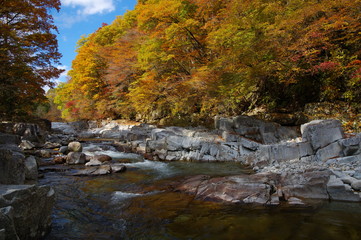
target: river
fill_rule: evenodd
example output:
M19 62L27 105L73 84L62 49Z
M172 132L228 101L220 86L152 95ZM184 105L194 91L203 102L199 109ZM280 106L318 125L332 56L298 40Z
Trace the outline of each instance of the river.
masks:
M195 200L192 196L171 190L172 184L178 182L186 176L202 174L217 176L222 176L238 174L250 174L250 170L237 163L158 162L144 160L139 155L118 152L108 142L96 143L88 142L83 149L87 155L104 153L124 163L127 167L126 172L96 177L80 177L70 176L59 167L59 171L44 171L44 178L40 180L41 184L52 186L56 192L56 201L52 216L53 220L52 230L46 239L70 239L168 239L212 239L216 240L227 239L328 239L361 239L361 207L360 203L324 202L318 201L307 207L255 207L215 203Z

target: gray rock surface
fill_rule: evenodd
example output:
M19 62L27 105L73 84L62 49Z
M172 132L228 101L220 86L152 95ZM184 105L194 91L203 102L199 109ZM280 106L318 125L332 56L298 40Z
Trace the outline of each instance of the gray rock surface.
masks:
M38 167L37 162L34 156L30 156L25 159L25 178L28 180L37 180L38 178Z
M54 192L50 187L46 186L22 185L0 185L0 209L11 207L13 211L12 215L16 233L20 239L41 239L49 231L51 224L51 214L54 203Z
M310 142L312 147L315 151L337 141L338 140L344 138L344 133L340 121L336 120L314 120L301 126L302 140Z
M0 148L0 184L23 184L25 180L25 157L21 150L15 146L12 148L18 151L6 150L11 148L7 145L3 145L3 147L7 149L3 149Z
M86 155L84 153L78 152L71 152L69 153L68 154L66 159L66 163L70 165L81 164L85 164L86 160Z
M16 232L14 221L14 210L12 206L10 206L6 207L0 208L0 229L4 230L3 231L2 234L0 230L0 240L1 239L5 240L8 239L18 240L19 238ZM1 234L2 235L4 236L1 237Z

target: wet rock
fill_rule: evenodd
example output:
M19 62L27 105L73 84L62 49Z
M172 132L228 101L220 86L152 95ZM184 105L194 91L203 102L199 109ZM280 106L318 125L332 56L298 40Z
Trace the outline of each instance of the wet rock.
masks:
M38 167L37 162L34 156L30 156L25 159L25 178L28 180L37 180L38 178Z
M344 133L340 121L336 120L314 120L301 126L302 139L311 143L312 147L315 151L337 141L338 140L344 138Z
M269 174L254 174L256 175L245 176L241 175L239 176L235 176L216 178L210 178L206 176L198 176L190 178L183 184L178 187L177 190L184 191L195 195L197 199L234 203L257 204L265 204L271 201L271 196L273 193L273 187L270 182L277 175Z
M16 135L0 133L0 144L12 144L19 145L21 142L20 136Z
M102 163L105 162L110 162L112 159L113 158L109 156L104 154L100 154L102 155L96 155L92 157L92 159L98 161Z
M59 152L65 155L69 153L69 150L67 146L62 146L61 148L60 146Z
M13 207L10 206L6 207L0 208L0 229L4 230L1 232L0 230L0 239L2 240L11 239L18 240L19 238L16 232L15 226L14 223L14 211ZM2 237L1 236L2 233L3 234Z
M293 205L305 205L305 204L301 199L294 197L290 197L288 200L288 204Z
M111 172L113 173L124 172L126 170L126 166L121 164L111 164Z
M22 140L20 145L19 146L21 149L26 150L30 150L35 148L35 145L31 142L27 140Z
M85 166L98 166L102 165L102 162L96 159L91 158L90 161L85 164Z
M51 158L53 153L51 150L45 149L41 149L43 150L38 150L34 153L38 156L44 158Z
M25 157L21 151L18 147L15 146L13 147L19 151L13 151L5 149L0 149L0 184L23 184L25 179L25 162L24 164ZM8 148L7 145L2 145L6 148Z
M66 163L70 165L79 164L84 164L86 161L86 155L84 153L78 152L71 152L69 153L68 154L66 159Z
M65 156L56 156L53 160L54 163L57 164L62 164L66 163L66 161L67 157Z
M13 220L16 232L20 239L42 239L49 230L51 225L51 214L54 203L54 192L50 187L46 186L24 185L0 185L0 208L13 207Z
M103 165L99 166L85 167L87 168L83 170L79 170L74 173L73 173L70 175L77 176L93 176L106 175L111 173L111 169L110 165Z
M69 152L82 152L82 144L79 142L71 142L68 144L68 148Z
M48 149L60 148L61 146L61 144L59 143L46 142L43 147L43 148Z

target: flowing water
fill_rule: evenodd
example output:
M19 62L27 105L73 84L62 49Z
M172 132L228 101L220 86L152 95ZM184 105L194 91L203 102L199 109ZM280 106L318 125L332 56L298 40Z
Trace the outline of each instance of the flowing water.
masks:
M100 144L90 144L83 149L88 155L104 153L125 162L128 171L105 176L91 177L80 177L70 176L61 171L51 172L46 172L40 183L52 186L56 191L56 202L53 214L53 228L47 239L172 239L212 239L216 240L227 239L323 239L361 239L361 204L334 202L318 202L310 207L288 208L282 207L256 208L199 201L186 194L172 191L170 185L186 176L201 174L220 176L239 174L249 174L249 170L236 163L157 162L144 160L137 155L118 152L105 142Z

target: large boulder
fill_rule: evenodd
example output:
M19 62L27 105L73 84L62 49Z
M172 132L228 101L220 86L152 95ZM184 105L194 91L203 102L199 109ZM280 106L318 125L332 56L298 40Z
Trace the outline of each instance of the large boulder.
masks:
M22 137L22 140L27 140L33 142L41 142L43 137L39 125L31 123L15 123L13 127L13 133Z
M220 130L228 132L235 133L239 135L253 140L265 144L274 144L284 140L291 139L298 137L297 133L294 128L289 127L285 127L273 122L269 122L247 116L239 116L232 118L215 118L215 127ZM233 138L236 136L232 136Z
M177 187L176 190L186 192L195 195L197 199L233 203L256 204L271 204L272 199L273 189L271 182L277 176L273 174L256 174L251 176L242 175L225 177L213 178L206 176L197 176L189 178L182 184Z
M21 152L19 148L15 147L19 150L17 151L13 151L1 148L0 149L0 184L23 184L25 179L25 165L24 163L25 157Z
M315 120L308 123L301 125L302 140L310 142L313 149L315 151L337 141L338 140L344 138L344 133L339 120Z
M50 228L51 224L51 214L54 203L54 190L47 186L23 185L0 185L0 209L10 207L13 209L12 217L14 224L16 233L20 239L39 239L43 238ZM17 239L9 237L8 233L14 235L9 224L9 228L5 228L6 234L6 239Z
M38 178L38 167L37 162L34 156L30 156L25 159L25 178L28 180L37 180Z
M21 142L20 136L11 134L8 134L0 133L0 144L12 144L19 145Z
M68 145L68 150L71 152L82 152L82 144L79 142L70 142Z
M16 232L14 221L14 211L13 207L9 206L7 207L0 208L0 240L12 239L16 240L20 239L19 238ZM1 233L1 229L3 230Z
M71 152L67 155L66 162L67 164L71 165L80 164L84 164L86 161L86 155L84 153L78 152Z

